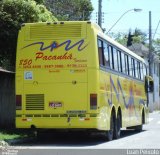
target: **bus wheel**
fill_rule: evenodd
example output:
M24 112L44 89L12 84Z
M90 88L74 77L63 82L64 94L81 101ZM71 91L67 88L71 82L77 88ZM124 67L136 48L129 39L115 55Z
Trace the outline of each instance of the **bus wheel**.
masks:
M116 139L120 138L121 130L121 118L120 113L118 113L117 118L116 120L115 118L115 122L114 131L113 138Z
M143 110L142 115L141 125L135 126L134 129L136 132L141 132L143 129L143 125L145 122L145 117L144 112Z
M143 126L141 125L137 125L139 126L135 126L135 128L134 128L136 132L141 132L143 128Z
M114 118L112 113L110 121L110 130L106 131L106 137L108 141L111 141L113 138L114 124Z

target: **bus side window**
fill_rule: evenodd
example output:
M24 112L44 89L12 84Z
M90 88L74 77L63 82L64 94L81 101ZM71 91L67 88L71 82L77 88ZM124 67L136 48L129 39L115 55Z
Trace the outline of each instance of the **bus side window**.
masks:
M141 62L137 61L137 68L138 74L138 78L141 79L140 67L140 63Z
M117 57L118 59L118 68L119 72L122 72L121 59L121 51L117 51L118 53Z
M104 62L106 67L109 68L110 67L109 54L109 48L106 42L104 42Z
M109 46L108 50L109 48L109 56L110 64L110 68L113 69L113 47L111 46Z
M139 72L138 66L138 62L139 61L135 60L135 74L136 78L139 78L139 73L138 70Z
M144 78L147 74L147 71L146 66L147 65L143 64L143 72Z
M103 42L102 41L98 39L98 47L99 61L99 65L102 66L104 65L104 61L103 58L104 60L103 51Z
M125 63L124 54L125 53L121 52L121 60L122 68L122 72L125 73Z
M125 72L128 76L129 74L129 68L128 59L128 55L125 54Z
M114 65L114 70L118 71L118 62L117 51L114 47L113 49L113 53Z
M131 62L131 57L130 56L128 57L129 61L129 75L132 76L133 76L133 70Z
M132 76L135 77L135 61L132 57L131 59L131 63L132 69Z
M141 62L140 65L140 77L142 81L144 78L143 70L143 66Z

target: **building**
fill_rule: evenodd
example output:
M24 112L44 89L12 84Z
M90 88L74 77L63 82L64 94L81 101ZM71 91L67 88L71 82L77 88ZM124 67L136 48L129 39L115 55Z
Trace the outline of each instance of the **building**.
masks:
M153 53L152 52L150 60L151 62L150 64L152 69L151 72L151 76L153 77L154 83L154 89L153 93L149 93L149 106L150 112L154 111L155 110L160 110L160 104L159 85L160 81L159 76L159 69L160 63L159 56L157 54ZM142 44L140 43L135 43L128 47L128 48L135 53L145 59L145 60L147 64L148 71L149 73L149 60L148 62L149 49Z

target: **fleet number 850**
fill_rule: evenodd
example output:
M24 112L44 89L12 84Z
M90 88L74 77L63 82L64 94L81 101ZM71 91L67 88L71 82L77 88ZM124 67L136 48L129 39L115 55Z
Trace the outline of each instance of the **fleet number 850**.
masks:
M32 63L32 59L21 59L19 65L31 65Z

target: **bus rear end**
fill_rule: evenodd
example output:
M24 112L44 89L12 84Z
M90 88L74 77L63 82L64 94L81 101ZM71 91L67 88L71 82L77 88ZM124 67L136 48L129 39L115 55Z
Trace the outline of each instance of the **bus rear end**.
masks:
M96 81L97 81L96 70L93 69L96 65L95 46L91 41L91 24L88 22L57 22L53 23L24 24L19 33L17 50L16 71L16 128L58 128L62 129L75 128L97 128L97 96L96 92L97 88ZM92 51L93 57L91 54Z

